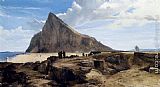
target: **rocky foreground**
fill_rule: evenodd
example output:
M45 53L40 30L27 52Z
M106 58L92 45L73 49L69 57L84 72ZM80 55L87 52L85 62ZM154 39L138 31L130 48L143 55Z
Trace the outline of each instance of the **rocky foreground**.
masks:
M153 66L154 66L154 58L155 54L145 53L129 53L109 52L107 53L102 53L94 55L88 56L79 57L77 56L72 56L64 58L61 58L54 56L49 57L48 59L42 62L38 62L38 61L34 63L33 62L23 63L0 63L0 85L3 87L160 87L160 75L158 74L153 73L149 73L149 68Z

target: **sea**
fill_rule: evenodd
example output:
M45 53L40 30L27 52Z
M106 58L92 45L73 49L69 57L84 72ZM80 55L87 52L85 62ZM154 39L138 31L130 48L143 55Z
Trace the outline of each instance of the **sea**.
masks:
M22 54L24 53L22 52L0 52L0 62L6 62L8 58L9 59L12 58L17 55Z

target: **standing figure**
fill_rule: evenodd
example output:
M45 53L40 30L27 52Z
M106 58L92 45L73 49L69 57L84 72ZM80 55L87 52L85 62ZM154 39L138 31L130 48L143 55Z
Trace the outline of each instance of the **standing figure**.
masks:
M67 57L66 56L66 52L64 51L61 53L63 54L63 58Z
M58 57L61 58L62 58L62 51L58 52Z
M84 52L83 54L82 52L82 56L85 56Z

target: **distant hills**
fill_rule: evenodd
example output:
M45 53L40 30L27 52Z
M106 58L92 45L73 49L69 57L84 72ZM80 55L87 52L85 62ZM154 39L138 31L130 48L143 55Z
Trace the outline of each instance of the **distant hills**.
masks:
M140 49L140 51L145 52L153 52L157 51L160 52L160 49L156 50L158 49Z
M160 52L160 49L156 50L158 49L140 49L140 52L158 52L156 51ZM132 50L130 51L134 51L136 50Z

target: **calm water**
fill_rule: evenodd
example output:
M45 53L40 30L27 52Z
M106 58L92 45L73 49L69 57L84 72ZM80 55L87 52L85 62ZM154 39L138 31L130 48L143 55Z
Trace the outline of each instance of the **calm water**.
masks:
M15 56L19 54L22 54L22 52L0 52L0 62L5 62L6 60L6 58L10 58Z

